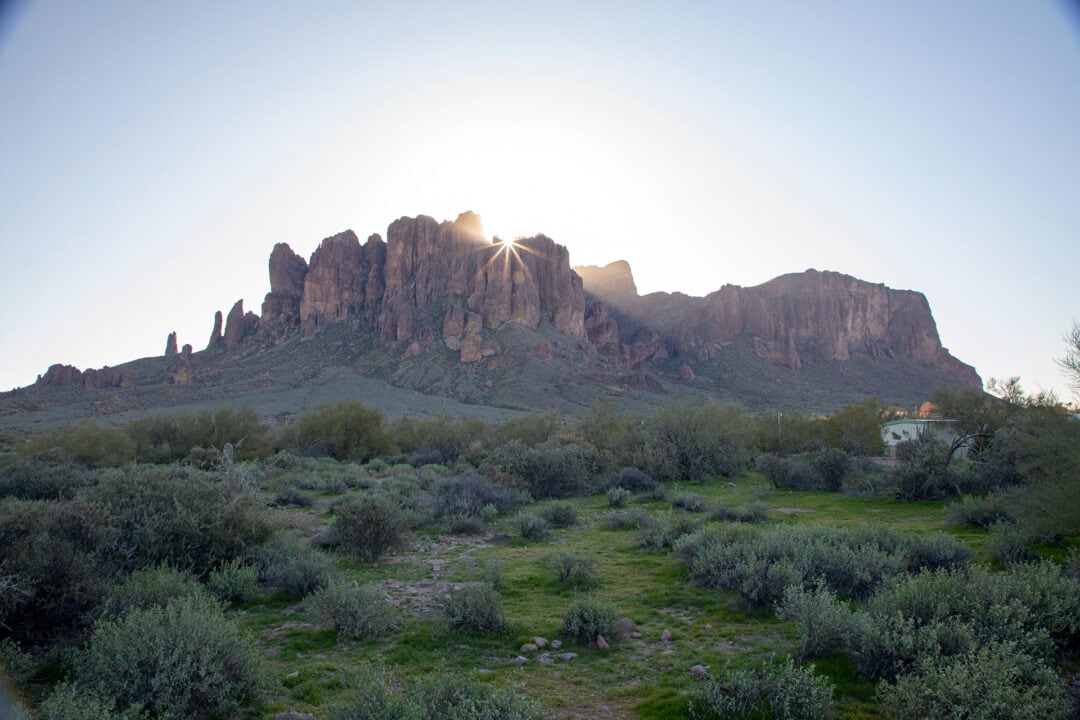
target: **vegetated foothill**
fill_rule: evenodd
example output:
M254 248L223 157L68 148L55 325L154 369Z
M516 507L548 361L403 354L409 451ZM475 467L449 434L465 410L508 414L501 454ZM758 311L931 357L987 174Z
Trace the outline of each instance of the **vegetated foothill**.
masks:
M570 717L606 705L621 717L906 717L989 713L1004 717L1065 717L1071 702L1080 630L1080 589L1075 502L1080 428L1045 399L965 397L950 389L936 399L969 414L972 444L965 457L915 442L891 468L880 463L882 407L863 401L827 418L751 414L735 406L670 406L632 420L603 402L576 418L530 414L496 426L448 418L385 420L373 409L351 402L321 408L282 427L269 427L244 408L196 416L163 416L114 427L90 425L10 443L0 462L0 659L43 717L113 716L188 717L272 717L287 710L336 717Z

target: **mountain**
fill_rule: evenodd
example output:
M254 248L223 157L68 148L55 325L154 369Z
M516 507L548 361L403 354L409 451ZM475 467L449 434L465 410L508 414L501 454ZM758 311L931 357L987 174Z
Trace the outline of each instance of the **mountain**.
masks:
M0 428L101 414L132 416L154 410L192 409L224 402L248 402L267 415L288 415L328 400L358 396L392 414L478 414L554 408L572 411L602 397L614 397L622 406L641 407L681 400L739 401L754 407L827 411L857 399L875 395L890 403L913 406L940 384L982 387L977 373L942 347L927 299L919 292L889 288L837 273L812 270L781 276L756 287L725 286L703 298L668 292L639 296L629 263L618 261L602 267L571 267L568 250L543 234L506 243L485 239L479 216L467 211L452 222L421 216L391 222L384 241L377 233L362 243L351 229L323 240L307 262L284 243L274 246L269 259L270 289L257 316L238 300L226 315L216 313L206 349L196 352L169 333L164 355L93 371L54 364L35 384L0 396Z

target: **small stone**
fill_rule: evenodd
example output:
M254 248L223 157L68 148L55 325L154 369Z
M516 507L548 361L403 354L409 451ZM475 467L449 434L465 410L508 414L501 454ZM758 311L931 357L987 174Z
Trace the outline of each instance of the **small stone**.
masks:
M520 655L515 658L511 661L515 664L522 665L528 663L528 659L525 657Z
M562 653L556 656L560 659L567 661L572 660L578 657L577 653L569 652L565 652L567 653Z
M287 677L285 678L290 679L295 678L299 676L299 671L295 671L289 674L285 676Z
M598 635L596 641L597 647L602 650L606 650L610 647L607 641L602 635Z
M667 642L671 640L671 634L670 630L666 629L662 633L660 638L662 642Z
M695 680L703 681L708 679L708 672L706 667L700 664L698 664L691 667L690 674Z
M532 643L538 648L543 648L547 646L548 642L544 637L537 636L532 639Z
M705 624L704 627L707 630L712 629L713 626L710 624Z
M554 662L548 653L543 653L538 656L538 661L542 664L551 664Z
M535 643L525 643L519 648L519 652L523 654L536 651L538 647Z
M556 650L561 649L562 645L561 641L556 639L557 640L553 640L549 643L551 648Z
M633 639L641 639L642 635L640 632L633 632L631 633L630 633L629 637Z
M615 628L618 636L624 638L629 637L631 633L637 630L637 626L635 622L629 618L623 618L617 621Z

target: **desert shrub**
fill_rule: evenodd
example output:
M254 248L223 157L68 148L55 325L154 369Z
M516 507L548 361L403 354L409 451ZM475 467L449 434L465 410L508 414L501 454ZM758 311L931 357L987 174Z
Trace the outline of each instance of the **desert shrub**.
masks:
M401 451L406 453L410 464L416 466L429 462L452 463L465 453L470 446L480 443L489 430L483 421L476 419L456 419L443 415L434 419L402 418L395 420L391 428L393 437Z
M478 514L484 522L491 522L495 520L500 513L498 507L492 503L488 503L481 507Z
M774 487L798 490L840 491L852 467L850 458L842 449L826 448L813 452L784 458L769 454L758 456L755 461L756 468L771 482Z
M337 629L340 635L351 638L359 639L386 635L393 623L393 609L377 588L335 581L307 596L306 604L319 623Z
M593 596L587 595L578 598L571 606L564 618L563 631L564 635L586 643L595 641L598 635L603 636L608 640L614 637L618 615L614 606Z
M273 504L281 506L310 507L314 505L315 501L313 497L294 488L286 488L280 492L275 496Z
M303 596L328 585L334 575L330 559L323 553L290 537L280 535L251 550L250 556L258 566L259 578L261 582L279 591L296 595Z
M346 502L337 507L328 535L327 544L333 547L339 548L368 562L375 562L388 550L396 546L400 542L403 529L403 517L398 507L377 497L365 497L357 501Z
M755 437L754 445L765 453L783 457L817 450L825 445L824 433L828 422L796 411L787 411L780 413L762 413L754 417Z
M506 628L506 621L498 594L489 583L475 583L452 589L444 599L442 606L443 614L448 627L454 629L476 630L482 632L499 632Z
M787 587L775 612L780 619L792 621L795 625L799 638L798 658L805 660L817 657L855 645L863 635L864 616L855 613L833 593L819 585L808 589L799 584Z
M249 548L261 542L269 535L270 525L257 495L248 488L241 488L213 474L178 466L139 465L104 472L96 485L83 491L86 501L106 508L119 535L118 544L127 551L129 567L137 567L165 562L203 575L220 563L241 555Z
M674 516L668 512L662 514L640 514L636 516L637 543L642 547L658 549L671 548L678 539L693 532L696 527L695 520L684 516Z
M898 533L876 526L841 528L818 526L779 526L760 530L743 524L730 524L705 529L677 542L675 551L687 561L692 579L700 585L739 592L751 605L768 606L779 601L787 585L798 584L804 587L821 579L829 590L851 598L864 599L885 579L906 572L934 566L963 566L971 554L963 545L944 537L925 538Z
M602 469L615 469L633 461L635 450L644 442L644 431L638 418L632 414L619 412L611 399L595 401L586 411L579 416L573 431L573 436L595 449L597 464Z
M646 473L634 467L625 467L610 476L608 483L608 488L622 488L632 493L637 492L647 492L655 489L659 483L652 477Z
M479 515L484 506L493 505L499 513L507 513L523 503L527 499L520 490L497 484L476 475L462 475L437 480L432 491L432 511L436 518L454 514L469 515Z
M72 501L27 501L10 499L0 504L0 622L20 637L32 638L61 629L81 627L89 611L99 604L116 572L121 559L116 556L117 534L106 508L77 499Z
M702 480L717 476L731 477L745 468L749 460L753 434L752 423L741 407L705 404L694 406L682 406L659 410L650 417L646 424L648 438L642 448L641 468L656 478L666 480Z
M145 609L153 607L164 607L175 599L184 598L210 599L206 588L191 574L166 565L136 570L110 590L102 607L102 614L115 617L124 615L134 609Z
M30 679L34 670L34 663L30 655L22 650L18 645L9 638L0 639L0 677L7 677L17 685L23 685Z
M256 566L246 563L244 559L237 557L220 565L208 575L206 584L211 593L220 600L227 603L243 603L252 600L258 592L259 571Z
M595 561L572 553L553 553L547 557L548 565L556 572L559 582L574 588L585 588L595 586L597 582Z
M235 449L235 460L245 460L269 455L271 444L271 432L252 408L227 406L193 415L183 414L148 416L131 422L126 428L127 435L134 441L136 454L140 462L159 463L178 462L191 455L195 448L218 450L217 459L228 443ZM202 453L206 459L212 457Z
M900 463L888 474L888 480L894 487L899 498L905 500L919 500L940 498L958 494L963 488L960 474L953 465L947 463L950 446L928 434L924 434L915 439L901 443L895 449Z
M979 566L963 569L944 569L893 578L879 589L867 604L870 621L860 652L859 665L864 674L876 677L889 676L912 669L921 663L997 644L1009 644L1024 655L1045 659L1052 657L1054 645L1074 642L1080 632L1080 584L1052 563L1013 566L1001 573Z
M880 456L883 446L882 433L885 417L885 411L883 403L875 397L867 400L856 402L842 408L828 418L824 426L824 438L829 447L838 449L855 456Z
M95 468L117 467L133 462L136 458L136 447L126 432L122 429L106 425L100 425L91 420L83 420L75 425L53 433L29 438L16 448L16 456L29 460L44 453L52 454L58 451L65 461L74 465Z
M820 720L826 717L833 691L828 681L814 673L812 666L797 666L790 659L778 667L763 666L752 670L727 670L717 679L710 682L690 703L690 715L697 720Z
M966 495L958 502L952 503L947 508L949 524L974 527L988 527L1000 521L1011 521L1015 519L1010 510L1006 497L997 493L983 496Z
M603 523L606 528L613 530L627 530L636 528L640 517L637 513L633 513L625 511L611 511L604 514L603 519Z
M552 439L559 431L563 424L563 419L556 410L548 413L534 413L506 420L496 426L490 436L491 446L495 447L509 443L517 442L531 448L540 446Z
M536 702L515 692L462 677L440 676L418 681L403 689L399 689L401 683L384 669L370 666L362 669L352 700L331 707L327 715L328 720L546 720L547 716Z
M550 524L546 519L539 515L531 513L523 513L517 516L517 523L519 531L522 537L528 540L535 541L541 540L549 536L551 529Z
M481 473L487 477L497 480L522 483L534 497L539 499L564 497L585 492L590 476L586 452L581 446L573 445L549 446L533 449L516 439L490 451L480 466Z
M481 573L482 581L490 585L493 589L497 591L501 590L502 584L501 562L497 556L483 566Z
M260 693L262 682L256 653L233 625L226 620L216 603L201 598L183 597L167 605L132 610L121 618L100 620L96 625L87 646L77 663L77 686L113 700L122 709L138 706L158 718L182 718L232 715L242 704Z
M282 438L286 446L303 455L316 456L327 455L338 460L355 460L366 461L377 456L388 454L392 448L390 437L384 428L381 413L356 401L344 401L330 405L323 405L312 412L303 414L291 425L283 431Z
M103 699L90 690L80 689L69 683L62 683L55 687L38 709L38 716L43 720L140 720L146 716L136 708L123 712L116 711L114 701Z
M769 507L767 503L763 501L755 501L743 509L734 511L734 520L739 522L752 523L759 523L766 522L768 518Z
M446 532L456 535L475 535L483 533L485 529L484 521L481 517L474 515L465 515L458 514L449 516L445 520L445 526Z
M893 684L882 682L878 688L877 697L884 714L893 720L924 720L928 718L968 718L980 720L1042 720L1046 718L1063 717L1066 709L1056 674L1047 665L1018 654L1008 644L982 648L959 656L922 663L916 672L901 677Z
M610 507L623 507L632 495L630 490L620 487L612 487L607 490L606 495Z
M676 493L671 499L671 506L676 509L681 509L690 512L697 512L703 510L705 505L704 500L700 494L685 491Z
M575 526L578 520L577 510L574 506L566 502L554 502L543 506L540 510L540 515L550 522L554 527L563 528L569 528Z
M1026 562L1038 558L1030 546L1036 538L1031 529L1016 522L1011 522L1002 520L992 524L990 528L990 539L988 545L988 551L992 557L1003 563L1011 563Z
M79 488L92 484L94 478L92 473L68 460L59 449L51 449L16 461L4 468L0 468L0 497L10 497L30 500L71 499Z

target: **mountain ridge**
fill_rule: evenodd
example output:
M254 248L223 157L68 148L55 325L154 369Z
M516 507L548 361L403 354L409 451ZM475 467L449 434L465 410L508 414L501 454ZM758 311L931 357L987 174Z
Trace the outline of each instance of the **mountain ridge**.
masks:
M838 406L855 397L874 395L896 404L917 402L939 384L982 387L975 369L953 357L942 344L926 296L913 290L896 290L837 272L812 270L785 274L753 287L725 285L703 297L661 292L639 296L630 264L621 259L604 266L571 266L568 249L542 234L508 243L486 238L478 215L465 211L455 221L402 217L389 224L385 241L376 233L362 243L351 229L325 238L307 261L282 242L274 246L268 260L270 287L257 316L237 300L225 317L218 310L205 351L177 350L176 333L169 333L161 361L83 371L54 364L35 384L0 396L0 416L29 413L35 396L55 395L58 404L87 405L74 391L136 399L146 411L155 405L153 387L163 399L182 400L183 390L217 385L221 402L244 384L243 373L271 357L282 357L279 373L301 388L306 365L315 373L338 366L396 387L469 403L519 409L573 409L603 396L646 405L681 399L740 401L756 406ZM262 369L270 389L275 369ZM327 342L346 351L327 351Z

